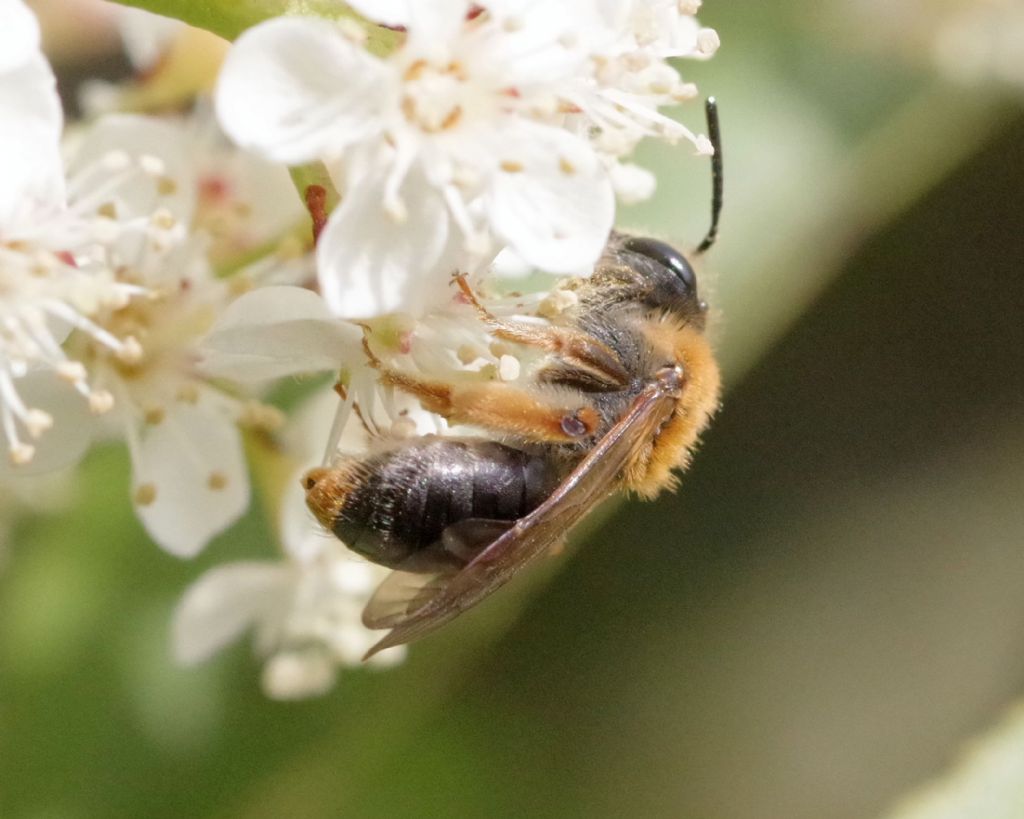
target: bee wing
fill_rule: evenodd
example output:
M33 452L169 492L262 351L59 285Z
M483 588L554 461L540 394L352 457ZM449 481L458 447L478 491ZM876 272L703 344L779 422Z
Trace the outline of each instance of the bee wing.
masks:
M362 619L365 626L372 629L386 629L395 627L441 592L444 585L455 575L455 570L447 572L439 571L431 573L412 572L395 569L378 586L363 612Z
M437 549L418 553L388 575L376 590L364 610L362 617L364 625L372 629L392 628L424 605L467 564L452 562L453 555L461 555L466 562L478 554L513 526L512 521L471 518L448 527L444 532L442 542Z
M634 401L627 413L614 425L544 503L492 542L462 569L446 577L435 576L417 596L417 604L407 607L407 613L390 618L385 626L393 630L371 648L366 658L386 648L415 640L438 628L481 600L506 582L534 557L559 540L592 508L614 490L619 475L656 433L661 424L669 417L675 405L675 395L657 380L649 384Z

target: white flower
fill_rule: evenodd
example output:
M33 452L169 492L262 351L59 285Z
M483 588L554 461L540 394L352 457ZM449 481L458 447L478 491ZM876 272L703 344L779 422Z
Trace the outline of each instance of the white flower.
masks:
M133 339L132 357L113 355L91 336L79 333L67 343L91 374L92 381L114 398L108 428L128 445L133 467L133 500L140 519L157 544L179 556L192 556L243 513L249 503L249 485L238 422L269 423L269 415L211 385L196 369L197 344L233 296L229 284L214 277L206 258L206 237L189 231L197 196L195 157L177 124L140 117L118 116L101 120L82 141L71 167L88 166L111 144L117 144L124 155L159 172L157 189L128 185L112 193L103 206L110 214L150 213L145 220L150 229L140 237L128 236L117 245L117 279L137 286L144 295L97 311L92 321L112 337Z
M301 467L287 484L279 521L285 557L282 561L246 561L212 569L189 589L177 609L174 626L175 653L182 662L200 662L252 629L257 653L264 658L263 687L272 698L294 698L322 693L333 685L338 667L355 664L380 637L361 626L361 611L388 571L356 556L314 521L306 506L299 478L313 463L330 464L338 452L357 456L385 440L427 434L474 435L472 427L450 427L444 419L423 410L415 399L381 386L362 346L364 334L374 355L402 370L449 382L529 379L544 362L544 353L495 340L472 307L450 287L447 305L417 319L402 314L359 325L334 316L318 294L296 287L266 287L243 295L230 305L201 344L201 370L211 376L253 382L318 370L340 373L344 401L327 390L299 415L294 429L283 438L285 451L294 454ZM555 316L577 301L571 290L557 290L496 298L479 295L491 313L537 321ZM402 650L381 653L379 662L393 662L403 656Z
M361 612L376 586L387 575L387 570L363 560L321 530L306 508L298 477L318 459L321 440L339 399L329 390L309 402L287 437L288 449L301 468L295 472L283 499L280 526L285 555L281 561L250 561L233 563L210 570L188 589L175 612L172 637L175 655L182 663L199 663L253 628L256 652L265 658L263 687L269 697L291 699L324 693L333 683L339 666L356 666L379 636L362 626ZM354 419L346 433L345 448L353 451L365 445L365 435ZM406 652L401 647L378 654L372 662L384 666L400 661Z
M407 40L386 60L369 55L347 29L319 19L274 19L249 30L232 46L215 97L224 130L236 141L282 163L325 161L344 198L329 220L318 247L321 290L333 312L344 317L363 318L398 311L421 313L445 298L447 276L489 260L501 241L539 268L560 274L592 264L602 250L614 213L612 186L600 159L585 139L569 132L557 122L558 86L587 68L589 55L578 47L580 30L598 22L591 3L494 2L483 15L473 16L468 2L449 0L438 4L353 2L357 11L407 28Z
M22 0L4 0L0 10L0 74L14 70L37 58L39 52L40 34L38 23L35 17Z
M630 40L623 51L645 50L659 59L674 57L705 58L711 57L720 45L718 35L714 30L700 26L694 16L702 5L701 0L633 0L627 11L627 35Z
M75 461L98 434L111 434L127 442L133 465L133 502L148 532L165 550L189 557L239 517L249 505L249 484L238 424L269 426L280 420L269 408L225 394L196 371L196 345L234 295L231 286L213 275L208 257L215 246L228 258L275 240L302 215L293 190L280 184L284 169L239 161L236 149L202 149L208 142L183 123L119 115L102 119L81 137L69 166L66 196L63 171L57 159L51 187L61 195L29 197L24 189L0 227L0 426L13 461L40 470ZM245 200L270 193L280 214L253 219L259 209ZM50 123L50 140L55 146L60 125L59 118ZM271 179L275 185L259 187L253 178Z
M595 56L593 74L577 79L564 93L565 100L578 112L577 127L594 132L594 142L612 164L631 152L642 138L651 137L673 141L684 139L691 141L699 154L709 155L713 149L706 136L697 135L658 109L691 100L697 96L696 86L681 79L667 59L678 57L708 59L718 50L719 38L714 29L700 27L694 16L701 4L684 0L622 0L605 5L606 32L592 47ZM629 188L637 193L650 185L645 184Z
M206 254L215 267L233 267L253 254L270 253L285 239L291 239L299 226L305 227L308 217L285 167L238 148L225 139L208 105L200 102L188 116L155 118L126 115L107 115L93 125L75 153L76 166L95 160L115 146L135 157L160 157L166 166L162 178L165 189L162 205L187 222L189 230L203 233L207 239Z
M270 286L244 294L224 310L200 346L199 370L207 376L247 384L258 384L281 377L321 372L334 372L345 390L345 399L339 407L327 439L326 453L335 450L353 404L358 403L370 410L376 402L379 388L375 371L369 367L362 347L363 329L347 321L334 317L321 297L314 292L293 286Z
M65 431L79 426L90 410L98 413L109 409L112 396L89 385L85 366L68 357L60 345L72 330L85 335L118 359L132 358L136 345L99 327L93 319L100 310L122 305L142 291L136 284L117 281L104 246L147 230L138 221L118 221L103 210L108 195L133 179L154 185L146 170L118 153L107 157L66 182L60 152L62 117L51 68L39 52L26 48L20 39L5 51L0 76L0 189L0 433L13 464L23 466L31 461L34 469L51 468L76 460L88 441L64 442L50 438L38 453L36 441L60 420ZM39 44L30 15L21 3L9 0L0 7L0 30Z
M287 376L340 369L364 358L361 348L362 331L355 325L335 318L317 293L298 287L278 286L261 288L242 295L222 312L201 345L202 359L199 366L207 375L242 382L261 382Z

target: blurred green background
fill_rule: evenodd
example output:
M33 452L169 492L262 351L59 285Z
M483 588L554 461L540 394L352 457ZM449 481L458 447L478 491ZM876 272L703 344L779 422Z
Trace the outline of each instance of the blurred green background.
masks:
M149 543L129 511L126 458L119 450L95 452L70 508L59 516L18 521L8 540L0 582L0 814L6 817L181 816L254 817L536 816L765 818L874 816L949 765L964 741L992 723L1024 690L1024 14L1020 3L708 0L701 19L719 30L724 46L710 63L682 67L722 106L727 203L720 242L705 264L728 388L724 406L679 494L648 504L628 502L578 535L575 548L412 651L405 665L390 671L349 670L327 697L294 705L267 701L258 689L258 664L241 645L199 669L177 669L168 655L167 625L176 597L205 567L277 548L260 508L190 564L171 558ZM644 153L662 179L656 201L622 213L621 222L696 244L706 227L709 185L706 164L660 146ZM120 63L100 37L83 53L62 18L51 26L51 45L65 79ZM698 128L698 107L682 112Z

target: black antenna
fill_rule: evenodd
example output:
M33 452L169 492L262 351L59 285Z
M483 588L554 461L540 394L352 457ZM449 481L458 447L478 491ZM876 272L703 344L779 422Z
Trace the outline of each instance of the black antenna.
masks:
M711 158L712 182L712 211L711 225L707 234L696 250L696 254L701 254L708 250L714 243L718 232L719 219L723 202L723 166L721 140L717 103L714 97L708 97L705 104L708 133L714 152Z

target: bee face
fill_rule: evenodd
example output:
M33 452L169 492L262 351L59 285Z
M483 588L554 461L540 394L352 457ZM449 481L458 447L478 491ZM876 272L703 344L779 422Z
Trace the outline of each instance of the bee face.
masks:
M691 317L707 312L707 304L698 298L697 277L692 265L681 252L663 241L647 237L632 236L623 238L619 252L623 261L643 277L647 286L647 292L642 299L644 305L651 308L662 308L682 316Z

